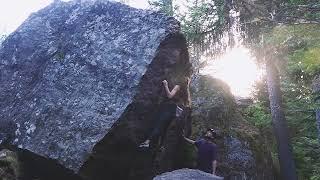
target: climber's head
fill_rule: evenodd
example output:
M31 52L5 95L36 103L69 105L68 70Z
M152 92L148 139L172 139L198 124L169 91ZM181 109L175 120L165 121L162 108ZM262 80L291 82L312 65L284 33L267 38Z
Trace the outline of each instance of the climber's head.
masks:
M211 139L215 139L213 138L216 137L217 133L211 128L208 128L206 131L204 136L207 138Z

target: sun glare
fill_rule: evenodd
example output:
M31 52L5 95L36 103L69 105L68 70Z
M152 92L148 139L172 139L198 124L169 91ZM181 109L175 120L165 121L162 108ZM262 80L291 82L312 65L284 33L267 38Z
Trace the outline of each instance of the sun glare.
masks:
M148 1L142 0L138 1L136 0L127 1L130 2L128 4L133 7L137 8L146 9L149 7Z
M230 87L232 93L236 96L245 97L249 97L252 90L253 86L256 81L260 80L262 72L255 63L254 58L250 55L250 51L244 47L240 46L240 47L233 48L227 51L224 55L217 59L209 61L208 64L200 73L210 75L214 77L222 80L227 83Z
M0 35L6 34L7 35L14 31L22 22L26 20L29 15L33 12L35 12L42 8L43 8L53 2L55 0L0 0ZM69 0L61 0L64 1L71 1Z

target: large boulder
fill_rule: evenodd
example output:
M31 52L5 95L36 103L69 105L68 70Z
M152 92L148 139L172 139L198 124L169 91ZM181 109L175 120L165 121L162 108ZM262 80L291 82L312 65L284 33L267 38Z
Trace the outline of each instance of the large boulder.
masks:
M216 176L206 173L198 170L190 169L181 169L170 172L164 173L153 178L153 180L221 180L224 178Z
M179 33L180 29L179 23L174 19L155 12L135 9L119 3L100 0L95 1L76 1L66 2L56 1L47 7L33 14L13 33L2 43L0 51L0 123L7 122L12 128L1 136L0 142L7 141L10 136L9 143L43 157L56 160L59 164L78 173L81 167L83 173L90 177L98 171L109 173L110 177L117 177L124 174L130 174L130 167L134 166L127 157L132 157L138 144L142 142L147 135L147 130L151 123L151 118L161 98L163 91L161 81L167 78L171 86L174 77L182 78L190 75L191 67L189 60L185 38ZM97 165L92 162L93 149L97 152L102 152L104 163ZM90 167L101 167L91 173ZM188 98L182 97L187 105ZM100 141L101 147L94 148ZM88 159L90 164L83 167ZM114 163L122 164L124 168Z
M191 116L192 124L192 131L191 136L194 140L201 136L205 129L212 128L216 130L219 136L214 140L218 147L218 163L217 174L231 180L260 179L270 180L275 178L274 176L273 165L270 152L267 145L263 140L258 129L247 122L238 111L236 102L227 85L220 80L212 78L213 77L199 75L194 78L191 85L192 103L192 112ZM190 167L194 166L194 163L188 163ZM192 160L193 158L188 158Z

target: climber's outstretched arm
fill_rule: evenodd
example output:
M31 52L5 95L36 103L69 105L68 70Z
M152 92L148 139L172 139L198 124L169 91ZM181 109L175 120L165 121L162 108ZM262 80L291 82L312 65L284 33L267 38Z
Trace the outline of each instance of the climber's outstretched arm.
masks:
M167 80L163 80L162 82L165 88L166 93L168 98L170 98L174 97L179 90L180 90L180 86L179 85L175 85L173 89L170 91L169 89Z

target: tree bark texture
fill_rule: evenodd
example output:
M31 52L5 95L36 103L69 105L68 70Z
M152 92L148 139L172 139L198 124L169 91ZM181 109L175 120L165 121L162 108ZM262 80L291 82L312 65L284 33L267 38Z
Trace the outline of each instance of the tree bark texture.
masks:
M320 143L320 108L317 108L316 111L316 118L318 133L318 139ZM320 103L320 101L318 98L317 103Z
M313 91L315 95L315 103L319 105L317 106L316 110L316 120L318 132L318 139L320 143L320 106L319 108L320 100L320 76L319 76L315 78L313 82Z
M290 145L289 134L288 128L283 109L282 100L282 95L280 87L280 82L279 73L277 69L272 60L268 59L266 63L267 77L268 90L270 103L274 133L276 138L278 150L278 159L279 157L281 175L283 180L297 180L295 165L293 157L292 149Z

